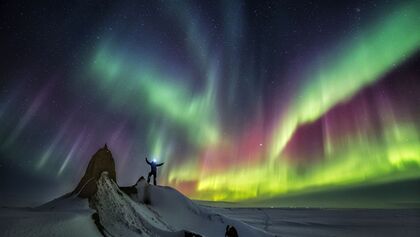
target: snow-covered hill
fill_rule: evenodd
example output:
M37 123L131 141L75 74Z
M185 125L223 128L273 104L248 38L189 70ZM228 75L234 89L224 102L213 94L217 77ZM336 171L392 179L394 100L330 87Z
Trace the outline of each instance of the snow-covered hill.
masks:
M91 237L100 236L111 237L115 236L128 237L161 237L202 236L213 237L224 236L227 225L234 226L240 237L257 237L274 236L261 230L256 229L247 224L219 214L192 201L177 191L169 187L153 186L146 183L142 178L132 187L119 187L116 182L115 162L106 144L93 155L80 182L73 191L41 206L34 208L0 208L0 236L22 236L27 237L50 236L87 236Z
M273 236L261 230L256 229L244 223L221 215L208 208L199 205L172 188L149 185L141 179L135 186L130 194L124 193L109 176L107 172L103 172L97 183L98 190L90 200L81 198L74 194L61 197L37 208L25 209L1 209L0 236L128 236L159 236L163 237L202 236L212 237L225 236L226 225L233 225L237 229L239 236Z

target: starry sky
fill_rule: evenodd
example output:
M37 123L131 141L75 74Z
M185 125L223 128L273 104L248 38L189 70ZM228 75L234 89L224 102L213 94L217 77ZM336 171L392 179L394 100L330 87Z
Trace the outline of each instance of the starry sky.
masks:
M106 143L113 154L117 169L117 180L120 185L131 185L142 175L147 175L148 167L144 161L145 156L166 163L159 170L158 183L172 186L194 199L221 201L261 200L318 189L342 188L420 178L420 1L365 1L346 1L51 1L33 2L7 1L0 4L1 59L0 82L0 187L3 203L15 203L50 199L73 189L83 174L91 156Z

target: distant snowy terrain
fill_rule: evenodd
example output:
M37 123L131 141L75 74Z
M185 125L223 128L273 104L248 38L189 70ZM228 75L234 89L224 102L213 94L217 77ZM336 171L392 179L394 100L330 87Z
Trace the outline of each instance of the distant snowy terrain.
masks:
M91 217L95 211L88 208L88 203L86 199L84 200L77 198L71 197L67 199L55 200L55 203L45 208L0 208L0 236L8 236L12 237L19 236L29 237L48 236L61 236L65 237L80 236L101 236Z
M328 209L306 208L213 208L218 212L224 215L237 219L275 234L278 236L302 237L300 236L336 236L345 237L349 236L360 237L383 236L398 237L416 237L420 236L420 209Z

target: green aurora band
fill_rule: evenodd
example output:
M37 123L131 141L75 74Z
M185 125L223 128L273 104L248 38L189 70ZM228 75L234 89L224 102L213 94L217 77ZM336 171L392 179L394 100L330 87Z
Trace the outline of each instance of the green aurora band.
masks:
M324 157L320 157L318 162L309 165L303 173L300 167L288 161L293 158L284 153L286 147L300 127L316 122L337 106L349 101L366 87L372 85L397 66L403 63L420 49L420 2L414 2L397 8L383 19L367 27L351 40L346 40L331 50L326 57L309 67L305 74L305 83L296 93L290 106L279 115L272 134L265 134L265 146L251 161L233 165L224 170L212 169L212 157L202 155L210 149L224 149L225 145L235 147L235 138L223 137L217 112L218 65L211 62L204 76L207 82L199 94L190 93L187 86L176 80L176 76L164 74L157 65L144 63L138 60L114 53L112 44L103 44L96 53L90 70L100 88L110 93L111 105L117 108L129 103L141 103L139 110L146 110L155 116L161 116L164 121L150 129L150 151L169 163L163 175L166 183L179 187L186 183L194 183L196 187L184 191L193 198L211 200L244 200L259 197L267 197L299 191L314 187L356 184L361 182L394 179L420 177L420 135L414 119L399 119L391 104L377 103L377 112L383 118L380 122L383 129L379 138L368 123L360 125L360 129L345 134L344 142L339 142L327 127L323 139L325 150ZM173 155L170 150L168 132L175 127L180 128L195 151L184 155L184 162L175 164L170 163Z

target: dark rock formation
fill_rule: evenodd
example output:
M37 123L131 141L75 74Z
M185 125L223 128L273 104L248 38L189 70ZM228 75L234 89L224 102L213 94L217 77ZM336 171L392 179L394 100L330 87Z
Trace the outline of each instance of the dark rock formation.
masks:
M116 182L116 178L115 163L111 153L106 144L105 146L97 151L92 157L89 163L85 173L81 180L75 189L72 193L77 195L82 198L89 198L93 196L97 191L97 181L100 177L101 173L105 171L108 172L109 177Z
M238 234L236 228L233 226L227 225L226 228L225 236L228 237L238 237Z
M123 187L119 187L120 190L126 194L130 196L133 195L137 194L138 192L134 184L133 186Z
M184 231L184 236L187 237L203 237L201 235L188 231Z
M131 186L121 187L119 187L121 191L122 191L128 195L130 195L128 196L134 195L138 193L138 191L136 187L137 184L142 181L143 182L145 182L145 179L142 175L135 184Z

